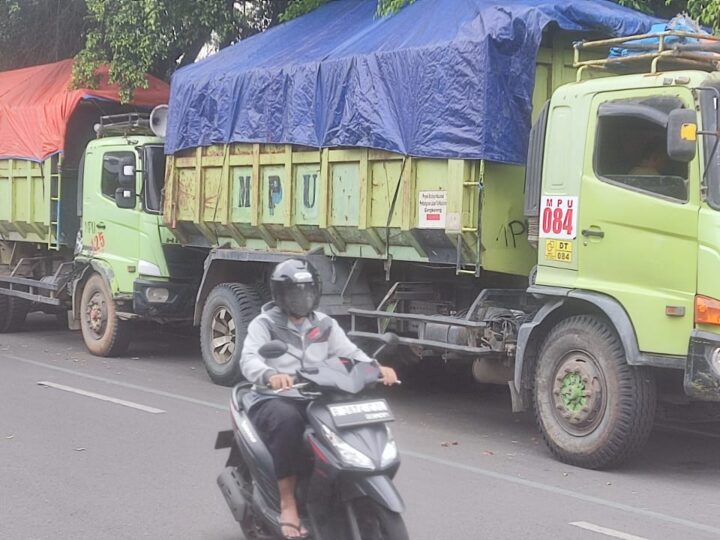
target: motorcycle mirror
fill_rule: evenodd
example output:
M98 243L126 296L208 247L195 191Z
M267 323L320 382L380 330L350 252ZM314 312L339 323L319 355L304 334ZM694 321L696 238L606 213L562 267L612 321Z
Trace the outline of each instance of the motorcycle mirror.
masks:
M333 320L329 317L320 320L318 324L307 331L305 335L305 339L308 344L318 343L326 341L328 339L333 327Z
M277 358L288 352L288 346L285 342L278 340L273 340L263 345L258 349L258 353L264 358L269 359Z

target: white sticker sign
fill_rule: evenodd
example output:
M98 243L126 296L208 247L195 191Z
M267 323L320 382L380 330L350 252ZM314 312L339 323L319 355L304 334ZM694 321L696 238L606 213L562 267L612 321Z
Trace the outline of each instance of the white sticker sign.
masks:
M418 210L419 220L418 227L425 229L444 229L446 225L447 192L443 190L435 191L419 191L419 205Z
M562 196L543 196L540 218L540 237L558 239L571 240L577 238L577 221L578 201L578 197Z

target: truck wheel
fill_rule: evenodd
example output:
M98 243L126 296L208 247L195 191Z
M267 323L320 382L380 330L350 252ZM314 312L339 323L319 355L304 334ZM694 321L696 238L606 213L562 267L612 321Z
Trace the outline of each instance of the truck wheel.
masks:
M262 302L255 288L250 285L235 283L224 283L215 287L209 296L203 309L201 324L201 347L203 360L209 376L214 383L227 386L235 384L242 379L239 360L249 324L260 311Z
M90 353L97 356L106 357L116 356L122 354L127 350L130 341L129 322L120 320L117 316L114 301L105 281L99 274L93 274L86 283L82 293L80 318L83 340Z
M583 314L564 320L551 331L542 346L536 370L534 394L536 418L548 448L560 461L585 468L598 469L616 466L642 447L651 432L656 406L656 388L652 373L642 368L629 366L626 362L623 346L613 328L601 318Z
M0 333L13 333L21 330L24 324L30 308L30 302L19 298L12 297L5 295L0 295Z

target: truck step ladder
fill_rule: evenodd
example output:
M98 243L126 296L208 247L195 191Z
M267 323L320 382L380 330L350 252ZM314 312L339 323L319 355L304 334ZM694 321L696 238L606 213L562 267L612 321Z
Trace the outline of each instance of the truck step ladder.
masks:
M483 193L483 184L485 169L485 162L481 160L476 180L468 180L463 182L463 212L467 211L470 222L469 226L461 225L461 230L456 239L456 275L468 275L476 277L480 277L481 265L481 213ZM470 260L466 257L466 253L473 255ZM472 241L475 245L471 245L468 241Z
M60 232L61 210L60 206L61 202L62 175L61 160L61 156L51 157L50 190L50 233L48 239L48 248L51 250L60 251Z

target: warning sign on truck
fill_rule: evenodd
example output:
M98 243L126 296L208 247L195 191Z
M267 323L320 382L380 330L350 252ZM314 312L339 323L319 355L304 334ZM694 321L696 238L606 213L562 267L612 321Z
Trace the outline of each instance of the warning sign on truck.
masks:
M447 192L443 190L435 191L419 191L419 222L418 227L425 229L444 229L446 225Z

